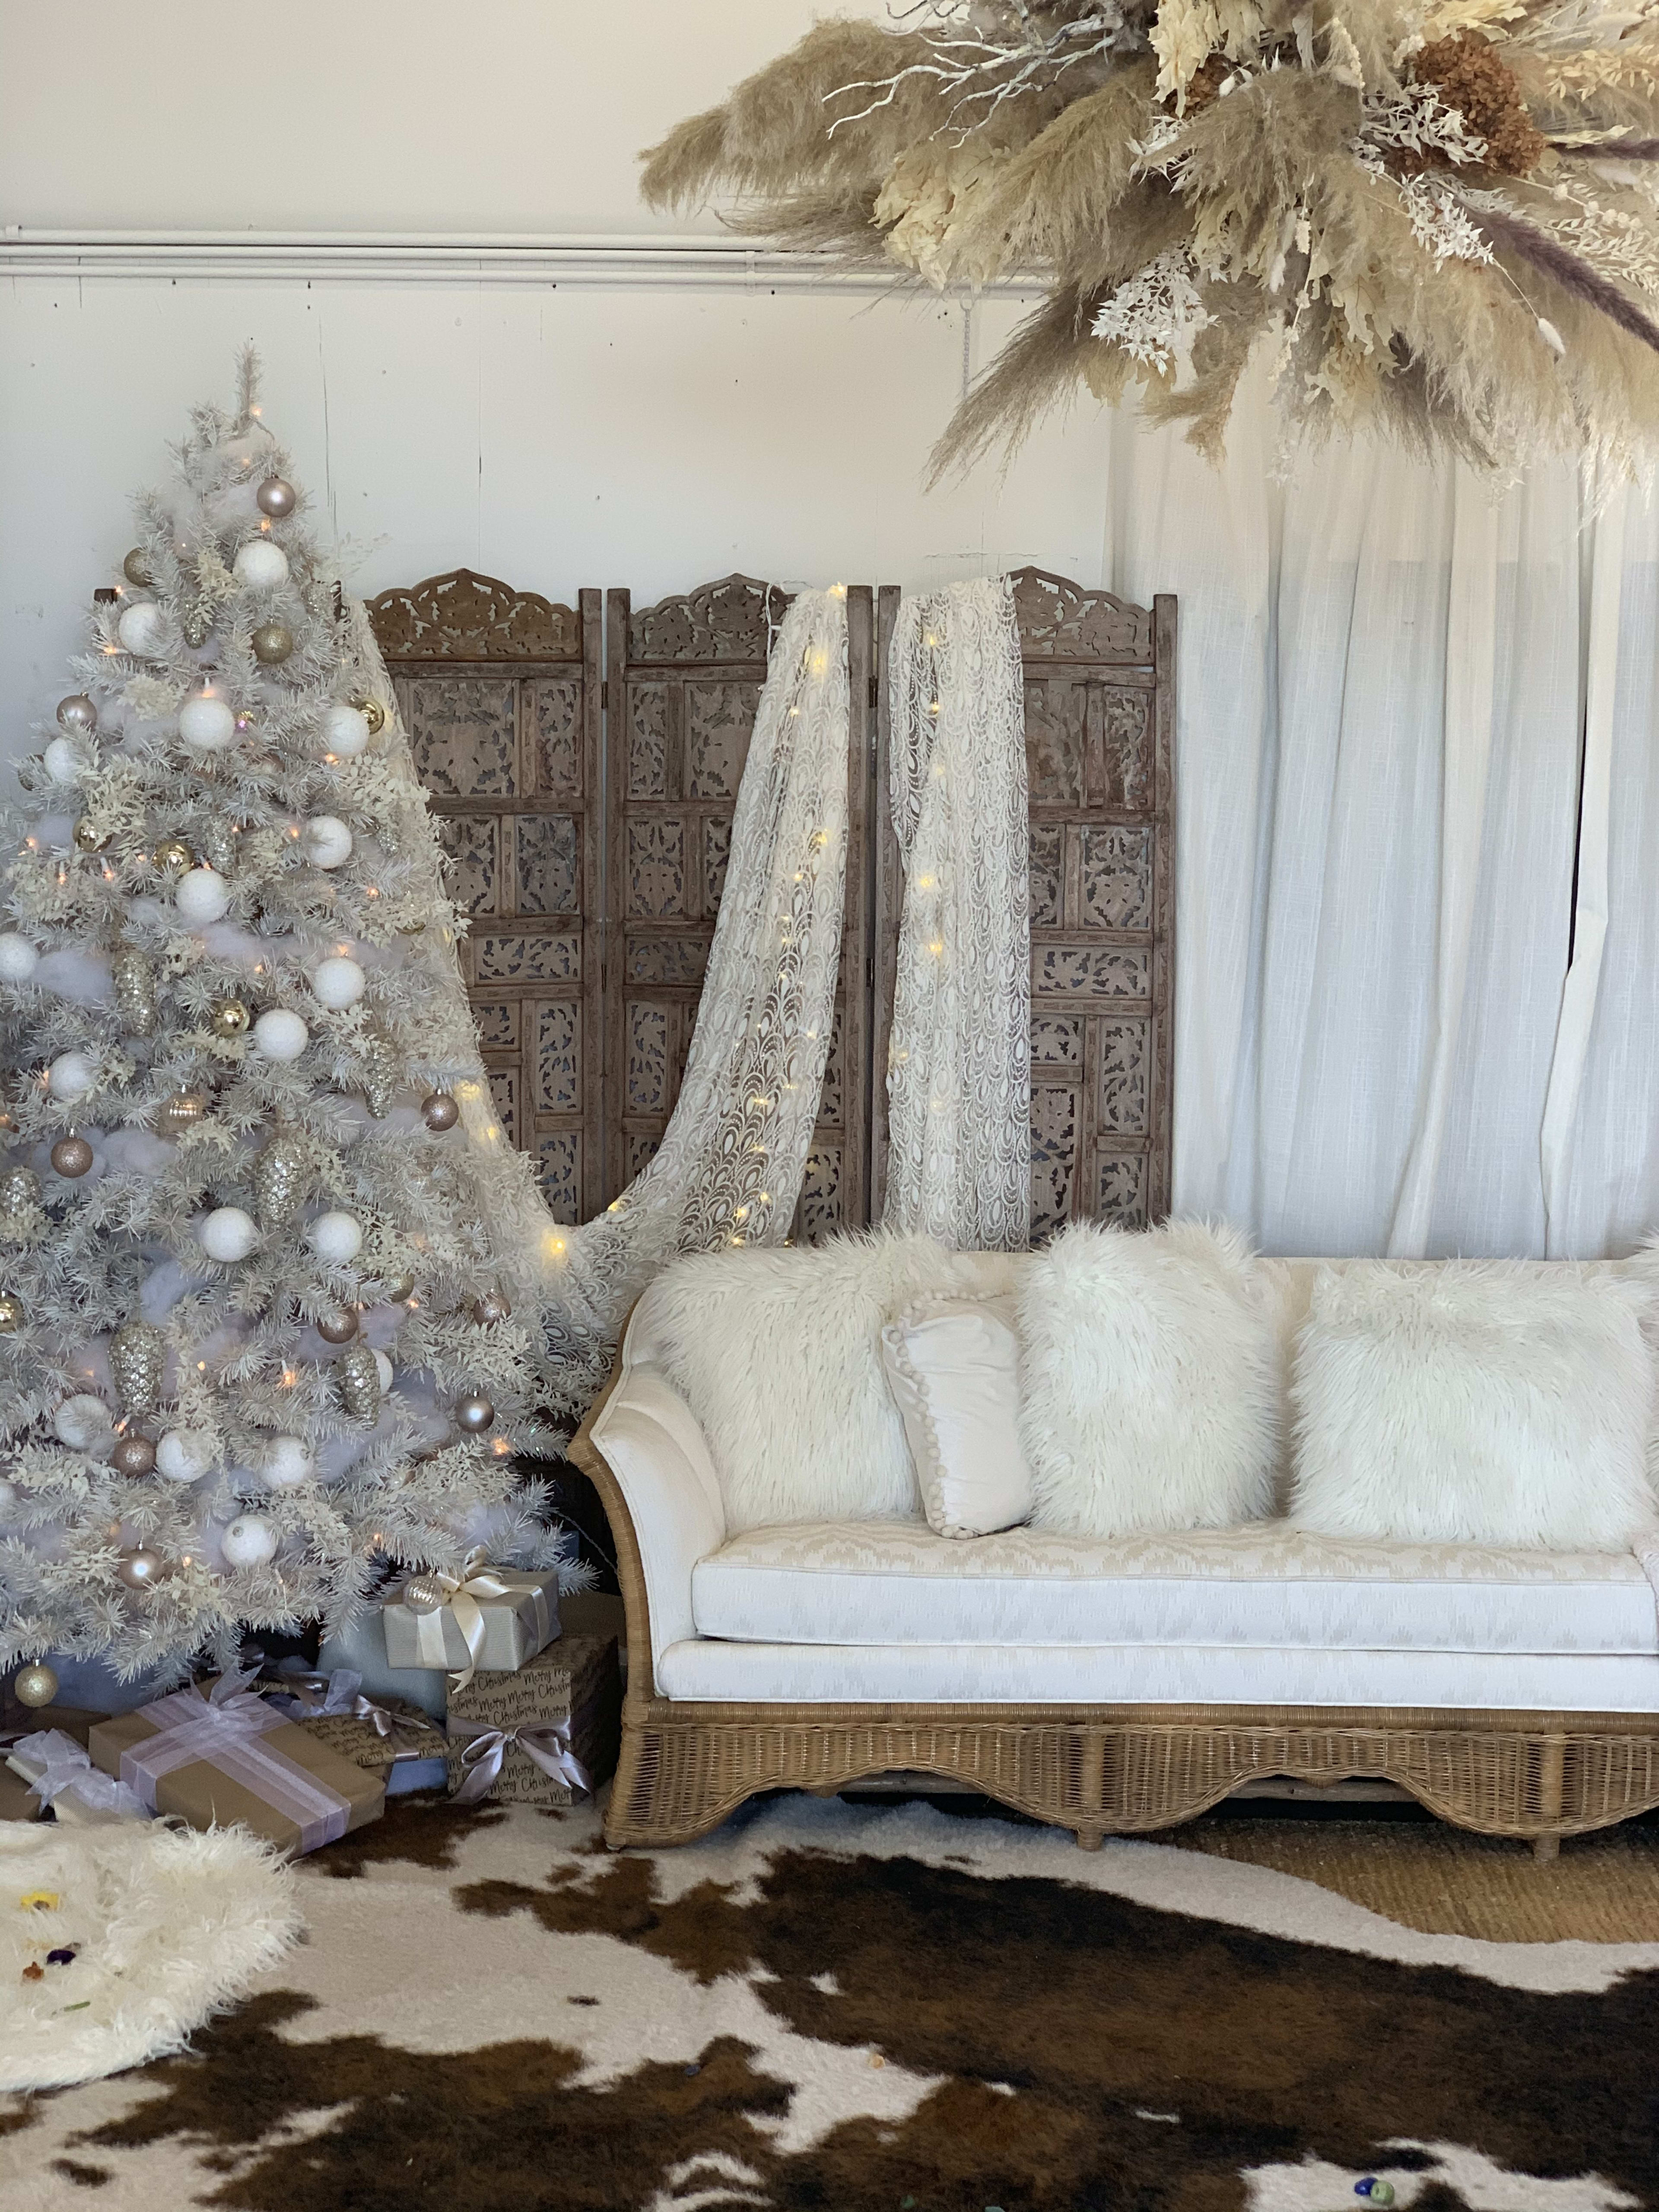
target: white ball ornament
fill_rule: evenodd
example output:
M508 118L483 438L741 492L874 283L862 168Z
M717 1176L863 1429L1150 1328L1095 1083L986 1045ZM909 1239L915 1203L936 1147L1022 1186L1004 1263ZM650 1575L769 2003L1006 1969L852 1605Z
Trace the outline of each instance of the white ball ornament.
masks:
M216 1455L212 1438L204 1431L185 1429L167 1431L155 1445L155 1473L169 1481L183 1484L198 1482L211 1471Z
M249 1567L265 1564L274 1557L278 1544L276 1532L267 1522L254 1515L243 1515L228 1525L220 1543L225 1561L233 1567Z
M48 1088L54 1099L74 1103L86 1097L96 1081L96 1066L87 1055L78 1051L72 1050L61 1054L52 1062L48 1073Z
M394 1369L390 1358L384 1351L376 1350L374 1355L380 1391L383 1395L391 1389L394 1377Z
M309 1042L309 1030L301 1016L288 1009L273 1009L261 1015L254 1024L252 1035L254 1048L264 1059L278 1063L292 1062L303 1054Z
M61 736L52 738L45 747L42 757L48 775L54 783L67 785L75 781L83 763L83 757L79 748L70 738Z
M153 602L141 600L125 609L118 623L118 635L121 645L127 652L139 657L148 657L155 653L161 646L164 626L161 609Z
M343 866L351 854L354 842L351 831L338 817L325 814L310 817L306 824L302 841L306 857L316 866L328 871Z
M249 541L238 550L232 569L237 581L248 589L272 589L287 580L290 563L283 548L261 537Z
M260 1456L258 1472L266 1485L276 1491L300 1487L315 1474L315 1463L303 1439L290 1436L277 1436L268 1441Z
M339 759L358 758L368 748L371 736L368 719L359 708L343 702L331 706L324 717L323 732L327 750Z
M223 918L230 902L230 889L224 878L208 866L198 866L180 876L173 894L175 910L182 920L193 926L205 926Z
M363 997L367 978L360 963L348 956L331 956L320 962L312 975L313 988L320 1005L332 1011L344 1011L356 1004Z
M27 981L33 975L40 957L36 947L20 933L9 932L0 934L0 981L17 983Z
M198 1243L210 1258L229 1264L247 1257L259 1242L259 1234L254 1221L246 1211L233 1206L215 1209L198 1224L196 1232Z
M228 703L216 695L203 694L186 700L179 713L179 736L187 745L198 751L217 751L232 745L236 738L236 718Z
M72 1395L58 1407L52 1416L52 1430L59 1440L72 1449L85 1451L92 1449L112 1434L113 1419L109 1408L100 1398L88 1392Z
M307 1240L315 1255L326 1264L343 1265L356 1257L362 1247L363 1233L361 1224L350 1213L342 1211L329 1211L314 1218L306 1231Z

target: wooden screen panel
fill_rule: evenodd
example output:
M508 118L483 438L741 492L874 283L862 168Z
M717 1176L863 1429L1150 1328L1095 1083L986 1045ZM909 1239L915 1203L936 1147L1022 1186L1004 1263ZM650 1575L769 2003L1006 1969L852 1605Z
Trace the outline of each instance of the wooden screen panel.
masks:
M1160 594L1148 611L1031 568L1013 576L1023 656L1030 835L1032 1241L1042 1239L1069 1219L1092 1218L1142 1228L1168 1214L1171 1182L1175 881L1174 762L1176 599ZM885 809L889 746L887 674L898 591L884 586L878 612L878 779L882 810L876 842L876 954L872 1172L873 1217L879 1220L887 1163L885 1079L903 886L901 864Z
M605 1194L614 1198L650 1160L673 1112L694 1024L728 858L732 821L774 635L790 600L781 588L737 574L638 611L625 590L608 594ZM852 714L847 902L834 1037L793 1233L807 1242L867 1221L869 1062L868 704L872 656L872 597L867 586L848 593Z
M428 791L452 867L452 895L471 919L460 957L498 1113L513 1142L538 1159L544 1189L556 1218L575 1223L602 1204L600 923L600 592L583 590L574 610L462 568L371 600L368 609L421 778Z

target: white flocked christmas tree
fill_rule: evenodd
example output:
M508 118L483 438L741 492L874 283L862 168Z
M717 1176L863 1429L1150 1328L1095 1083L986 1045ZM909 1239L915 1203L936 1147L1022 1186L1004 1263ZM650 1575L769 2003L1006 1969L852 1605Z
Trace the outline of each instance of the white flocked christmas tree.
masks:
M230 1658L242 1631L346 1619L390 1561L453 1567L480 1540L499 1559L546 1564L560 1555L544 1487L515 1474L514 1455L552 1448L535 1410L551 1395L538 1287L562 1244L494 1117L460 979L440 851L367 622L323 561L287 457L262 424L249 356L236 416L198 410L168 491L138 501L138 542L93 609L91 644L21 774L0 933L0 1665L50 1652L104 1657L122 1674Z

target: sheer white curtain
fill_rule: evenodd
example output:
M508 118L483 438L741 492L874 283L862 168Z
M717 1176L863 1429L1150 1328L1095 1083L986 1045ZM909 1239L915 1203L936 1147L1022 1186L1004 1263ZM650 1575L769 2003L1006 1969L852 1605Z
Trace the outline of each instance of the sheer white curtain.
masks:
M1303 455L1274 483L1272 413L1259 383L1237 416L1226 467L1212 473L1170 432L1144 433L1127 414L1113 425L1104 572L1110 587L1135 600L1167 589L1181 595L1176 1204L1227 1213L1276 1251L1588 1255L1625 1249L1659 1221L1658 1036L1654 979L1659 957L1659 526L1637 495L1614 495L1599 517L1571 467L1540 471L1498 493L1460 468L1417 465L1382 447L1338 446ZM1584 739L1584 833L1575 843Z

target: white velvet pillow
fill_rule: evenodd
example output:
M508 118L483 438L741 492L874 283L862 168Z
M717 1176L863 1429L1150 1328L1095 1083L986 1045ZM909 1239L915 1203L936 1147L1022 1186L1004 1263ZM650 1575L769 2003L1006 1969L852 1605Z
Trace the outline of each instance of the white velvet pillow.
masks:
M1006 1290L1014 1263L951 1253L929 1237L881 1234L840 1237L817 1248L729 1250L676 1261L657 1284L653 1299L668 1376L702 1426L722 1489L729 1531L808 1520L921 1519L920 1495L901 1417L886 1384L880 1337L884 1324L922 1293Z
M932 1296L910 1304L881 1334L888 1384L901 1415L927 1520L934 1532L957 1539L982 1535L1024 1522L1032 1510L1031 1481L1019 1434L1018 1345L1012 1296L977 1299Z
M1139 1530L1231 1527L1271 1513L1280 1414L1271 1318L1256 1293L1250 1251L1236 1231L1190 1220L1138 1234L1082 1224L1066 1230L1029 1263L1018 1283L1017 1304L1023 1353L1021 1431L1034 1486L1033 1526L1104 1537Z
M1645 1455L1656 1378L1640 1322L1652 1294L1642 1283L1565 1266L1540 1269L1510 1261L1449 1261L1422 1267L1374 1262L1319 1273L1297 1346L1292 1385L1297 1445L1292 1516L1302 1528L1334 1534L1577 1550L1622 1549L1657 1519Z

